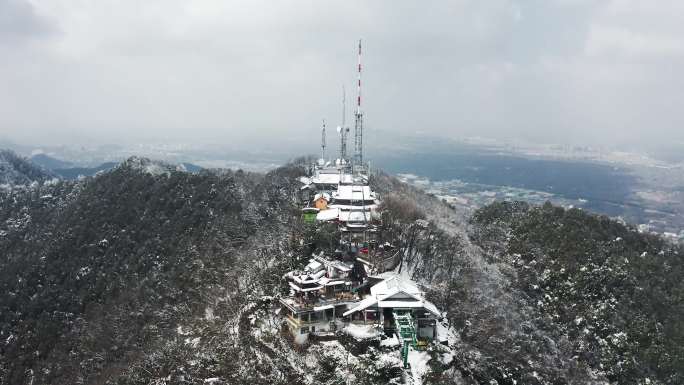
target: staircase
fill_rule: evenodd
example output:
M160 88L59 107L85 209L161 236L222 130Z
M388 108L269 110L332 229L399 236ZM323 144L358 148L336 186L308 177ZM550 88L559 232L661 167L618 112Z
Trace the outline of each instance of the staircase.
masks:
M409 345L413 345L415 349L417 341L415 325L411 314L401 314L393 313L394 322L395 322L396 333L399 340L403 342L401 353L404 368L408 368L408 361L407 363L409 349Z

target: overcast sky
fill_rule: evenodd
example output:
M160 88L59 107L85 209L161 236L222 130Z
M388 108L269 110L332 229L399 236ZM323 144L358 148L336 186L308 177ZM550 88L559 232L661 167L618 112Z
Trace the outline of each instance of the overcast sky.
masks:
M546 0L364 1L84 0L0 0L0 137L26 143L172 141L207 142L263 138L272 143L288 133L297 138L317 131L323 117L334 127L341 120L341 87L347 86L349 106L355 90L356 40L364 40L364 107L368 128L409 134L420 132L452 137L475 136L566 143L668 143L684 140L684 1L678 0Z

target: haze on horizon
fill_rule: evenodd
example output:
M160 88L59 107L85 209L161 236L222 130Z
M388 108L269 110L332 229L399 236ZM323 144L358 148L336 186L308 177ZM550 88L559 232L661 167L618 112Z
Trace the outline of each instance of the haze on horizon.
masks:
M138 1L0 0L0 139L40 145L71 143L128 143L138 141L277 143L284 137L303 138L317 132L324 117L333 128L341 121L341 87L347 86L348 123L352 121L357 38L364 39L364 107L367 128L406 134L422 133L455 138L473 136L573 144L630 144L667 145L684 140L684 2L672 0L649 2L635 0L455 1L416 2L402 1L198 1L164 0Z

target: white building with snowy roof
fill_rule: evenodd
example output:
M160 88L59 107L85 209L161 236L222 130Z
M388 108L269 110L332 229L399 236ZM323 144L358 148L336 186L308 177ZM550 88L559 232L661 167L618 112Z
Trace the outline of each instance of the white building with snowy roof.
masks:
M296 337L312 333L318 335L327 334L336 330L338 326L344 326L342 313L361 299L356 290L365 283L365 271L362 266L358 266L355 271L354 263L325 258L321 255L313 257L302 271L293 271L286 274L285 278L290 288L290 295L280 300L286 311L285 319L292 334ZM358 274L359 269L364 271L363 275Z
M337 207L343 210L348 210L357 209L362 207L369 210L377 208L378 203L376 193L371 190L370 186L364 185L340 185L332 194L333 203L331 206Z
M436 306L424 298L424 294L411 282L395 275L381 281L370 287L370 294L344 313L343 317L350 317L351 321L382 326L387 332L395 331L395 317L410 315L415 324L415 335L418 340L433 340L436 335L436 321L441 315Z

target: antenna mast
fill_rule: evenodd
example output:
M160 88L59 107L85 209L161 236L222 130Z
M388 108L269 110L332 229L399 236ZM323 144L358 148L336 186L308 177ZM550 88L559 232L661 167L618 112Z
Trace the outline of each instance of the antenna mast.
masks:
M340 136L340 162L342 163L347 156L346 143L346 119L345 121L346 115L346 93L344 85L342 87L343 94L342 101L342 125L338 129Z
M344 128L346 124L346 91L344 85L342 87L343 94L342 103L342 127Z
M326 138L326 126L325 119L323 119L323 123L321 135L321 159L325 159Z
M361 40L359 40L358 51L358 81L357 85L358 89L357 104L357 110L355 114L355 147L354 162L356 167L362 167L363 161L363 114L361 110L361 74L362 70L361 59Z

